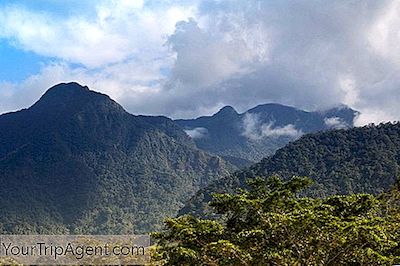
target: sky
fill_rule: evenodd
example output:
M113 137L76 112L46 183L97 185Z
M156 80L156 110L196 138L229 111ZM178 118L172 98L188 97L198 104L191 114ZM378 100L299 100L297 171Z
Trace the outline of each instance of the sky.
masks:
M119 0L67 0L0 0L0 113L13 111L30 106L50 87L61 82L75 81L109 95L132 114L165 115L174 118L188 118L212 114L225 105L230 105L240 112L259 104L273 102L294 106L309 111L326 109L343 103L361 112L356 121L357 125L400 120L400 0L297 1L271 0Z

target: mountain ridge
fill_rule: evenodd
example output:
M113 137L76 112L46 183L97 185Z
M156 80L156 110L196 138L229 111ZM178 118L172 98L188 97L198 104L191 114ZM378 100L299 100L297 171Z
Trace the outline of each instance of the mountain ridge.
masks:
M324 197L337 194L370 193L377 194L387 191L393 186L400 175L400 123L387 123L375 126L371 125L357 128L343 129L308 134L278 150L274 155L265 158L261 161L220 180L214 181L207 187L201 190L181 209L180 214L190 213L195 215L204 216L210 215L209 208L207 204L211 199L213 193L234 193L239 188L247 187L246 180L259 176L265 178L275 175L287 180L294 176L307 176L313 179L315 183L308 192L307 196Z
M30 108L0 116L0 207L2 214L0 218L0 231L6 233L38 233L113 234L147 232L160 227L165 216L174 216L179 209L199 188L204 187L211 181L227 174L233 168L219 157L210 155L196 148L191 138L171 119L164 117L137 116L129 114L117 103L104 94L94 92L76 83L63 83L52 87Z
M275 103L268 103L259 105L239 114L232 106L226 106L222 108L212 116L202 116L195 119L178 119L174 121L184 128L189 135L191 135L198 148L202 149L225 158L232 163L239 167L248 165L274 153L278 149L296 139L303 134L332 129L337 127L344 128L348 128L354 125L354 118L360 113L344 105L326 110L322 112L318 111L310 112L298 109L293 107Z

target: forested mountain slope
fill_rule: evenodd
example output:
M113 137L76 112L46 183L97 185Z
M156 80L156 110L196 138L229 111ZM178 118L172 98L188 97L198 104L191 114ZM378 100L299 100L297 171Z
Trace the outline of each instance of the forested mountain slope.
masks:
M258 161L267 156L272 155L275 151L304 134L323 130L339 128L348 128L353 126L353 121L358 112L346 106L341 106L327 110L323 112L308 112L291 107L272 103L257 106L243 113L237 113L233 107L227 106L223 108L217 113L212 116L206 116L195 119L183 120L176 120L194 140L199 148L212 153L222 156L226 159L239 167L244 166L248 166Z
M193 142L177 124L165 117L134 116L128 113L119 105L107 96L90 90L75 83L54 85L30 108L0 116L0 231L10 233L61 233L123 233L144 232L158 228L165 216L173 216L185 202L199 189L226 174L231 167L218 157L209 155L197 149Z
M238 172L221 180L216 181L206 188L198 192L181 211L181 213L202 213L207 207L206 202L210 201L212 192L231 192L240 187L245 187L245 179L257 176L267 177L273 175L278 175L285 179L289 179L293 175L310 177L316 181L308 195L324 197L335 194L359 193L363 192L376 194L388 190L394 183L400 173L400 123L388 123L376 126L372 125L358 128L337 130L306 135L279 150L272 156L268 157L246 169Z

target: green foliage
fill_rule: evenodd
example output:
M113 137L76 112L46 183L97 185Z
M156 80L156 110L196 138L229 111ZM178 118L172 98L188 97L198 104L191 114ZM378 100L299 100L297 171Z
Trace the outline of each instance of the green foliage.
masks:
M214 182L204 189L199 191L195 197L190 200L180 213L198 215L204 217L210 213L206 204L211 200L212 193L228 192L233 193L239 188L247 187L246 178L258 176L266 177L274 175L278 175L286 181L294 175L301 176L307 176L315 181L313 186L307 192L307 196L318 197L340 194L365 193L378 194L388 190L395 182L397 176L400 176L400 123L388 123L375 126L373 125L345 130L338 130L306 135L279 150L272 156L268 157L246 169L239 171L232 175Z
M267 179L256 178L249 183L249 189L236 194L216 194L211 204L217 213L224 217L222 221L202 220L187 215L166 221L166 228L163 232L154 234L158 247L154 260L166 265L393 265L400 262L400 216L399 191L395 189L388 193L378 196L367 194L356 194L345 196L333 196L322 199L314 199L300 196L302 191L313 182L308 178L294 177L286 182L275 176Z
M166 117L157 117L135 116L128 113L108 96L94 92L75 83L57 85L51 89L31 108L0 116L0 230L6 233L40 233L50 234L57 233L92 234L125 234L151 231L161 227L165 217L174 216L184 203L200 188L228 173L229 167L218 157L209 155L197 149L192 141L179 126Z

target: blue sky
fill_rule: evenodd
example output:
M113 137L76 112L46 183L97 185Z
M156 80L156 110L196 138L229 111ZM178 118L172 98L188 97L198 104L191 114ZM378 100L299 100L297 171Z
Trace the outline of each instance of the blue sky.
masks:
M88 14L94 10L96 1L90 0L66 0L68 1L62 0L16 0L8 1L6 0L1 2L3 7L9 5L19 6L22 8L26 8L30 10L42 13L50 13L59 16L83 15Z
M28 51L24 51L13 46L11 42L4 40L0 40L0 55L1 53L0 62L0 81L11 82L19 82L27 78L31 75L36 74L40 71L41 66L49 62L50 59Z
M362 115L356 119L358 124L399 119L400 110L400 2L393 0L316 1L208 0L101 0L95 1L17 0L0 2L0 113L17 110L31 105L46 89L59 82L77 81L95 90L106 93L119 102L130 112L139 114L166 115L173 117L191 117L210 114L225 105L231 105L240 111L261 103L274 102L291 105L308 110L322 110L342 103L361 111Z
M32 75L38 74L42 66L50 63L52 59L51 57L43 56L32 51L21 49L17 41L12 38L2 38L0 41L0 81L7 82L20 82ZM51 14L53 16L71 16L79 14L89 14L94 9L93 1L81 1L71 0L67 1L57 0L37 0L33 1L29 0L18 0L6 1L0 1L0 8L4 9L9 6L13 6L20 9L27 9L35 12Z

